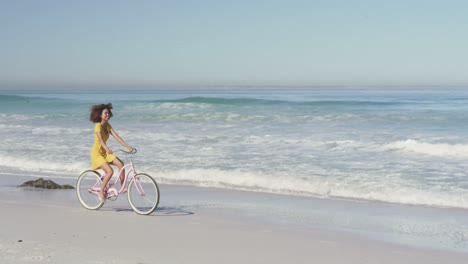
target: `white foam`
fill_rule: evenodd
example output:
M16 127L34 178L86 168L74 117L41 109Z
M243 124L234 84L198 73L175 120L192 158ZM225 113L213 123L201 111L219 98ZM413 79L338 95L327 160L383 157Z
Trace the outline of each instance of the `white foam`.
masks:
M91 129L85 130L79 130L70 128L62 127L36 127L32 129L32 134L35 135L45 135L49 136L52 135L71 134L76 134L81 132L90 130Z
M127 111L134 112L136 111L141 112L141 111L146 112L153 112L157 110L161 111L165 111L167 110L171 112L175 110L177 111L182 110L204 109L208 109L212 107L210 104L202 103L184 103L180 102L176 103L170 102L164 102L160 103L143 103L135 104L131 106L124 107L123 109Z
M468 191L454 187L443 189L436 187L425 189L421 189L417 186L402 186L396 183L360 181L332 178L326 178L321 176L295 177L276 175L267 175L262 173L236 170L231 171L216 169L187 169L183 170L159 171L149 171L159 182L186 184L208 187L225 188L282 194L308 196L330 198L353 199L415 205L443 207L468 208Z
M5 121L24 121L38 119L46 119L47 117L47 115L32 115L14 114L0 114L0 120Z
M193 109L204 109L211 108L211 105L206 103L174 103L167 102L157 105L158 110L159 109L172 109L170 110L179 109L188 109L186 108Z
M0 129L4 130L8 130L25 129L29 129L30 127L31 126L22 125L18 125L4 124L0 124Z
M0 158L0 166L10 168L26 171L37 172L49 172L58 173L62 172L71 173L79 173L89 168L90 166L89 162L69 162L52 161L48 160L46 161L38 159L26 158L21 158L10 156L1 155Z
M416 153L440 157L448 157L453 158L464 159L468 158L468 144L459 144L437 143L433 143L421 142L412 139L408 139L408 140L392 142L383 146L384 150L396 150L406 152Z

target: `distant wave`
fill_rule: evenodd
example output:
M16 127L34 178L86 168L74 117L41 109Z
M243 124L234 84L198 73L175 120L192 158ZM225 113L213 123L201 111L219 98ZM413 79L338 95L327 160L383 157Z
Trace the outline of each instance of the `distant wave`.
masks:
M34 96L12 95L0 95L0 107L7 107L8 112L13 112L17 109L28 110L20 112L30 112L25 115L30 115L30 113L38 114L38 112L56 115L61 113L68 114L74 111L77 113L81 111L87 111L92 104L73 100L61 98L55 98Z
M31 97L15 95L1 95L0 93L0 102L14 102L23 101L27 101L31 99Z
M315 101L293 101L275 100L267 99L245 98L230 98L208 97L188 97L186 98L170 100L161 100L151 101L154 103L193 103L208 104L239 105L282 105L280 104L289 105L319 106L333 106L337 105L348 106L387 106L400 104L402 103L396 102L370 101L338 100L333 100L325 101L321 100Z
M154 102L159 103L190 103L213 104L227 104L231 105L242 104L272 104L284 102L285 101L277 101L260 99L248 98L229 98L209 97L189 97L185 98L172 100L158 100Z
M207 105L256 105L273 106L277 105L296 106L346 106L350 107L383 106L390 106L403 104L402 102L380 101L368 101L364 100L360 101L354 100L317 100L291 101L254 98L234 98L212 97L188 97L177 99L145 100L116 100L125 105L144 104L174 104ZM18 95L0 95L0 102L22 102L41 103L45 102L64 103L71 104L76 103L83 104L84 102L56 98L42 97L34 97ZM85 105L89 105L92 103L88 103Z

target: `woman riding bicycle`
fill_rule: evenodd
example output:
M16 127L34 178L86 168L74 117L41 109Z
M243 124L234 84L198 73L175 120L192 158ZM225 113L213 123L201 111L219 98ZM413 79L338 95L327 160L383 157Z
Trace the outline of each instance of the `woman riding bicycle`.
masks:
M113 175L113 170L111 164L118 167L120 171L124 165L120 159L114 155L112 150L105 144L111 134L116 140L130 151L133 151L133 147L130 147L114 130L108 121L113 115L111 111L113 108L111 103L105 104L95 105L91 107L90 121L95 123L94 132L94 144L91 153L91 166L92 170L100 169L104 170L104 174L99 197L102 202L106 201L105 188ZM121 184L123 184L125 172L123 169L119 176Z

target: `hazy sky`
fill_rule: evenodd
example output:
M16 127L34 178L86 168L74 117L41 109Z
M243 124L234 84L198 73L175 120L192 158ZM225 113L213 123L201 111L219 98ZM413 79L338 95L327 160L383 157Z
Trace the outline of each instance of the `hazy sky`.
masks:
M335 0L283 1L229 0L103 1L0 0L0 88L7 89L19 87L121 87L224 86L274 85L283 86L468 86L468 0Z

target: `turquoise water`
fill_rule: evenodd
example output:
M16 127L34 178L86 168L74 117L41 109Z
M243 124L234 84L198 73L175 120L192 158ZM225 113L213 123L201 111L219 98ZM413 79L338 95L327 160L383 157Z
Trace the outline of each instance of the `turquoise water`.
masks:
M0 91L0 165L4 170L48 173L74 178L82 171L89 168L89 152L93 143L93 124L88 121L90 107L94 104L113 102L115 115L110 122L116 130L129 144L138 148L137 167L164 183L174 183L316 197L365 200L426 206L468 208L468 179L467 175L468 143L468 89L403 89L308 89L228 90L78 91ZM111 139L109 145L114 150L121 148L116 141Z

